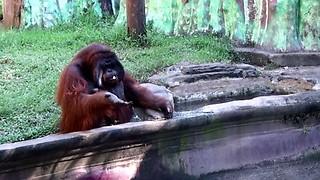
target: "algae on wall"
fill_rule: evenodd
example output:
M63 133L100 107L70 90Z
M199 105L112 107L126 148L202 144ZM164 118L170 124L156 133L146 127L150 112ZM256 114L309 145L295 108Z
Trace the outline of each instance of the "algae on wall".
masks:
M263 17L263 21L256 17L254 24L253 42L264 48L269 50L288 51L297 51L301 50L300 43L298 37L298 27L299 11L298 0L290 0L282 1L277 3L275 2L268 4L264 4L265 0L258 0L255 2L259 2L263 5L259 7L257 17Z
M318 0L300 0L300 12L298 28L299 28L299 39L301 39L301 45L303 49L308 50L315 51L319 51L320 49L320 1Z
M219 34L227 36L241 44L253 44L257 47L272 51L282 52L305 51L320 51L320 4L319 0L223 0L168 0L156 1L146 0L147 21L151 21L156 30L161 30L168 34L183 34L206 33ZM125 22L125 0L122 0L120 11L120 15L116 22L121 24Z
M185 34L206 33L223 35L228 37L240 44L252 44L256 47L272 51L281 52L308 51L320 51L320 0L163 0L159 1L153 0L145 0L146 8L146 19L148 23L152 25L154 29L165 33L178 35ZM94 13L101 17L102 12L99 0L25 0L24 15L25 27L36 26L48 27L61 22L68 22L78 15L83 13L83 9L90 7ZM116 24L126 24L126 17L125 0L120 0L120 9L117 17Z

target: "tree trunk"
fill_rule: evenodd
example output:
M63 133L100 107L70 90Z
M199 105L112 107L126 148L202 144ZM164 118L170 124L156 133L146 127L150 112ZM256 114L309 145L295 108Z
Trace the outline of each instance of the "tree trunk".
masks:
M129 36L136 40L141 40L146 34L146 25L145 6L145 1L143 0L126 0L127 14L127 31Z
M3 3L3 23L4 27L9 28L13 27L18 28L20 27L22 21L21 20L21 15L23 7L22 6L23 4L23 0L4 0Z

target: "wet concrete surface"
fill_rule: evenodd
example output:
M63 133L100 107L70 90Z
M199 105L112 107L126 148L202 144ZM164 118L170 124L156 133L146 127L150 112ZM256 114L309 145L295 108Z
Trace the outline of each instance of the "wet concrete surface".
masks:
M195 81L190 81L183 79L186 78L183 69L188 69L189 63L183 63L172 67L169 67L167 71L162 72L157 75L150 78L151 82L159 84L165 85L172 91L175 101L176 107L176 111L192 110L208 104L215 104L237 100L251 99L259 96L280 95L293 94L311 91L316 91L320 89L320 66L279 67L271 69L267 67L251 66L251 72L255 70L259 76L240 76L236 77L227 73L221 73L225 75L218 78L210 78L213 72L197 72L203 74ZM238 169L231 169L217 172L201 176L199 179L209 180L244 180L258 180L281 179L281 180L320 179L320 153L318 152L315 156L280 159L242 167ZM233 64L224 64L227 70L234 68ZM239 72L239 69L235 68L234 71ZM203 73L212 73L207 76ZM218 64L220 68L223 64ZM200 70L203 65L199 65ZM191 64L192 68L196 65Z
M246 166L239 169L234 170L230 170L214 173L200 177L201 180L244 180L268 180L272 179L277 180L315 180L320 179L320 154L316 154L309 157L300 158L296 159L285 159L265 162L253 165Z

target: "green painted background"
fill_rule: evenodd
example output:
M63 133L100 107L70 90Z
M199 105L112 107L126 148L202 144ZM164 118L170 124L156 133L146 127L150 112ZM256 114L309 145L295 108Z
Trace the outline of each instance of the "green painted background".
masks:
M256 47L272 51L284 52L305 51L320 51L320 0L145 0L146 4L147 22L157 29L167 34L181 35L184 34L209 33L228 36L240 45L252 45ZM77 14L82 13L82 9L90 5L99 16L103 16L98 0L74 0L70 2L66 0L25 0L24 23L25 27L38 26L48 27L60 22L68 22ZM126 24L126 17L125 0L121 0L119 14L115 24Z

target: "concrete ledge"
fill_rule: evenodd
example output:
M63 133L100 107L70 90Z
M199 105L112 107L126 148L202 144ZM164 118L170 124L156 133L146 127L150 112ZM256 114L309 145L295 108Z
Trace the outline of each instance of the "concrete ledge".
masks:
M279 66L313 66L320 65L320 52L293 52L275 53L266 51L261 49L251 48L235 48L235 51L240 54L241 62L260 66L268 66L272 65Z
M137 122L99 128L88 131L72 133L63 135L53 135L42 138L21 142L0 145L0 179L70 179L74 179L90 172L101 171L137 179L152 178L156 176L163 178L170 177L193 178L201 175L228 169L237 168L247 164L252 164L267 160L295 155L313 149L317 149L320 145L320 126L316 124L311 124L300 129L293 126L289 119L284 122L285 115L302 114L320 111L320 91L310 92L290 95L278 96L258 97L251 100L238 101L206 106L193 111L177 112L172 120ZM121 167L120 173L116 170Z

